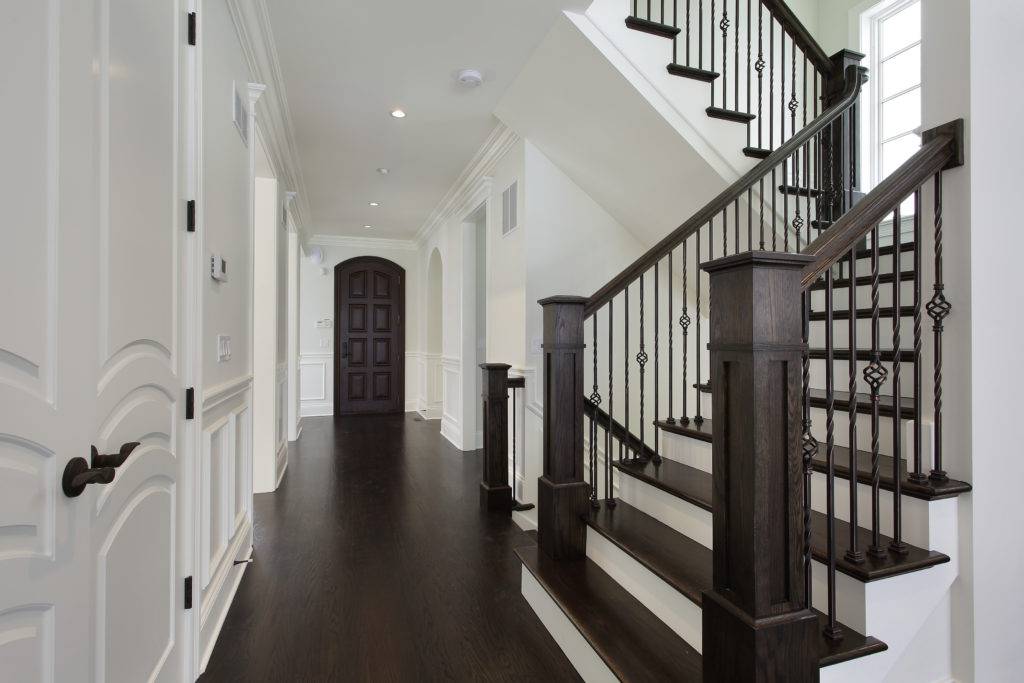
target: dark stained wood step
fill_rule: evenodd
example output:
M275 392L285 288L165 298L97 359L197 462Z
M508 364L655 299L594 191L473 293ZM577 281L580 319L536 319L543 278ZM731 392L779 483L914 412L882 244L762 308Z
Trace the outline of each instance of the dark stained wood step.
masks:
M888 577L919 570L949 561L949 557L943 554L919 548L908 544L906 554L899 554L887 551L884 557L878 558L867 557L863 563L852 563L843 557L849 535L849 524L836 519L837 559L837 569L850 576L864 582L868 582ZM706 510L713 510L710 492L712 488L711 474L665 458L658 467L658 488ZM812 555L821 562L826 559L826 515L812 510ZM649 470L641 471L635 467L617 467L620 471L648 483ZM870 530L859 528L858 537L865 551L870 543ZM883 535L882 542L886 548L891 539ZM701 495L707 496L697 502L691 500Z
M670 494L683 499L710 512L712 496L712 478L701 470L662 457L660 463L656 464L654 460L637 459L612 463L615 468Z
M702 605L702 593L713 588L713 558L711 550L625 502L617 500L614 508L603 502L600 508L591 511L586 520L589 526L698 606ZM887 645L876 639L858 634L849 627L843 626L845 636L841 641L833 642L822 634L819 638L820 664L824 666L885 650ZM815 610L824 628L828 617Z
M857 319L872 319L872 308L867 308L857 308L855 314ZM842 310L837 310L833 312L833 319L837 321L850 320L850 311L846 309ZM879 307L879 318L890 319L894 316L895 310L893 307ZM905 318L912 318L914 314L914 310L913 306L902 306L899 310L900 317ZM813 311L809 317L809 321L826 321L826 311Z
M908 478L906 461L902 462L901 469L903 476L901 487L904 495L924 500L934 500L953 497L971 491L972 487L969 483L951 479L944 483L939 483L929 480L925 482L915 482ZM712 420L706 418L698 435L679 429L679 425L668 425L662 421L656 422L657 426L668 431L704 441L711 441ZM837 477L849 481L849 451L846 447L835 446L835 472ZM894 489L892 474L892 456L880 455L880 488L891 491ZM858 481L865 484L871 484L871 453L858 449ZM817 454L812 461L812 467L817 471L826 472L826 445L821 443Z
M833 289L848 288L850 283L849 277L833 278ZM857 287L871 286L873 279L869 273L868 275L859 275L855 282ZM879 275L879 285L890 285L895 281L895 276L892 272ZM900 274L900 281L913 281L914 277L914 270L902 270ZM813 284L810 289L816 291L826 289L826 283L823 278ZM858 267L858 272L863 272L864 268Z
M771 154L772 150L763 148L751 147L746 147L742 150L744 155L751 158L761 159L765 159Z
M907 496L924 500L933 500L954 497L972 490L970 483L951 479L940 484L929 479L919 483L909 478L906 461L901 459L900 469L901 473L901 492ZM893 457L885 455L879 455L879 488L890 491L894 491L893 466ZM872 455L869 451L857 450L857 481L868 486L872 483L871 468ZM849 447L834 446L835 469L836 477L849 481ZM827 473L827 449L825 443L820 443L817 454L812 458L812 466L815 471Z
M821 193L818 189L788 185L779 185L778 190L781 194L793 196L816 198Z
M703 679L701 655L591 560L556 561L549 558L534 545L516 549L517 556L619 680L642 682L680 681L698 683Z
M743 112L716 107L707 107L706 112L709 117L719 119L745 124L755 119L755 115Z
M892 417L895 412L895 398L890 395L879 395L879 415L886 417ZM845 391L835 391L834 402L833 402L835 413L848 412L850 404L850 393ZM809 389L809 400L812 407L823 409L827 408L827 400L825 390L819 389ZM872 414L870 395L865 393L855 393L856 403L856 413L861 414ZM902 397L899 402L900 418L905 419L914 419L914 406L912 398ZM694 386L702 393L712 393L711 383L707 382Z
M815 360L827 360L827 349L821 348L812 348L808 350L809 358ZM833 349L833 358L837 361L848 361L851 355L849 349ZM870 349L858 349L855 354L857 360L866 362L872 360L873 354ZM914 363L914 352L911 350L903 350L898 353L901 363ZM892 349L887 350L880 350L880 358L882 362L893 362L897 354Z
M685 436L697 439L710 443L712 439L710 420L705 420L699 425L692 419L685 423L678 419L673 423L663 420L659 420L655 422L656 426L666 431Z
M680 29L669 25L632 16L630 16L625 19L626 26L632 29L667 38L674 38L680 33Z
M667 65L667 70L670 74L710 83L719 78L720 74L716 72L674 63Z

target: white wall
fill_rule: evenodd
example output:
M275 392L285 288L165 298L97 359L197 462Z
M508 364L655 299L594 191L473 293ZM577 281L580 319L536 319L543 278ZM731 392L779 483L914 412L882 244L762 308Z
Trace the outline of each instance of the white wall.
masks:
M525 143L519 140L497 164L494 170L489 203L491 210L488 220L487 251L487 361L507 363L515 367L524 367L526 359L525 339L523 334L527 304L526 287L525 249L528 220L525 204L527 185L524 169L525 155ZM507 235L502 235L502 193L514 182L518 182L518 200L517 205L518 227Z
M323 263L318 265L302 256L299 271L299 286L301 293L299 308L299 370L300 412L303 417L333 414L333 327L317 328L317 321L334 318L334 266L343 261L360 256L378 256L395 262L406 270L406 365L405 392L406 410L413 410L419 393L418 382L422 357L420 339L421 310L420 265L415 245L410 241L325 237L319 236L310 240L310 245L320 246L324 254Z
M251 187L252 139L247 146L237 131L232 120L232 89L236 87L251 114L249 72L226 1L210 0L203 3L197 52L200 82L199 175L197 185L197 231L202 241L201 295L202 317L202 407L199 426L201 447L197 469L200 474L194 496L199 517L198 574L196 580L199 593L197 631L200 668L204 670L242 572L232 561L248 555L252 544L251 393L251 314L252 290ZM228 259L229 282L218 283L209 276L209 256L214 251ZM217 336L230 335L232 350L230 361L218 362Z

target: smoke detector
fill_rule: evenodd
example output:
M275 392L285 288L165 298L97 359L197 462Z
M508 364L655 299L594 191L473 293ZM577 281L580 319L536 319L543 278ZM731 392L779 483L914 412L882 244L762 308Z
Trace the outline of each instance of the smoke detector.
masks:
M458 74L457 79L459 84L468 88L475 88L479 86L483 83L483 76L480 71L473 69L463 69Z

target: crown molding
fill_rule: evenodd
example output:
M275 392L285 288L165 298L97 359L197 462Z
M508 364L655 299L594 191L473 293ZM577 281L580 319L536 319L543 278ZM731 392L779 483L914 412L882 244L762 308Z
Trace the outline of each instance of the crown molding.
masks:
M307 228L311 223L311 215L295 138L294 127L288 105L284 83L265 0L226 0L239 40L245 61L254 80L266 85L266 90L259 102L260 114L256 117L267 154L279 181L290 191L297 193L291 213L301 239L309 234Z
M367 237L345 236L315 234L308 241L309 245L333 247L343 247L365 249L393 249L415 251L419 248L416 241L410 240Z
M500 121L495 127L453 184L415 235L415 243L423 245L443 223L459 213L465 206L468 200L477 196L485 187L489 190L493 170L497 164L514 145L520 141L520 137Z

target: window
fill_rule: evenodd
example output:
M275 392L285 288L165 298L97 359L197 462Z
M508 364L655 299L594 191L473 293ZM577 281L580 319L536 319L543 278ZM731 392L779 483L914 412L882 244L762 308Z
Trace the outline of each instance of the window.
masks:
M877 4L861 16L861 41L869 72L869 86L864 101L862 121L864 127L863 134L861 185L868 191L893 172L919 149L921 142L919 131L921 123L921 0L894 0ZM903 219L913 216L913 200L907 200L900 209ZM910 227L905 219L901 231L906 232ZM890 232L891 227L883 226L883 234Z
M871 146L868 152L867 183L870 188L886 177L920 147L920 136L916 133L921 121L921 0L908 2L888 3L867 12L863 46L868 58L869 73L871 77L867 103L870 109L866 118L868 129L866 138Z

